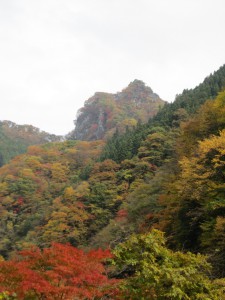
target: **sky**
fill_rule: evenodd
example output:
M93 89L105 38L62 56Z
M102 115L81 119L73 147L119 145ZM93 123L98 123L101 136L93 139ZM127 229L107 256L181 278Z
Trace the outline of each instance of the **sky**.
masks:
M149 87L163 99L170 102L175 99L175 95L181 93L184 89L193 88L203 81L205 77L212 73L225 63L225 20L224 16L225 6L225 0L0 0L0 120L9 120L19 124L30 124L50 133L64 135L74 129L73 121L76 117L77 110L82 107L85 101L98 91L114 93L120 91L135 79L143 80Z

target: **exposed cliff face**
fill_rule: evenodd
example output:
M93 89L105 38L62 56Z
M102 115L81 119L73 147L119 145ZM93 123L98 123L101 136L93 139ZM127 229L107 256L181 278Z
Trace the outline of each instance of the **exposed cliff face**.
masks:
M129 84L127 88L115 94L97 92L95 95L87 100L82 108L78 111L75 123L75 129L67 136L72 139L85 140L95 140L109 137L114 133L117 128L120 131L124 131L126 127L131 127L136 125L138 121L147 122L149 118L153 117L165 103L158 95L153 92L151 88L146 86L141 80L135 80Z
M107 114L110 110L109 106L111 102L115 101L112 94L102 93L95 93L95 95L86 101L84 107L80 109L77 113L76 120L74 121L75 125L75 129L72 133L74 139L83 140L92 140L101 139L105 132L106 128Z

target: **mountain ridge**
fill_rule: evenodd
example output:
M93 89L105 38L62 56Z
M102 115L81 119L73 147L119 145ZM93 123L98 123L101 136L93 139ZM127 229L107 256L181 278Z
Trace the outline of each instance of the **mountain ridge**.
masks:
M64 140L63 136L58 136L54 134L50 134L37 128L32 125L19 125L11 121L7 120L0 120L0 166L6 163L15 156L26 152L28 146L33 145L38 145L47 143L52 142L58 142Z

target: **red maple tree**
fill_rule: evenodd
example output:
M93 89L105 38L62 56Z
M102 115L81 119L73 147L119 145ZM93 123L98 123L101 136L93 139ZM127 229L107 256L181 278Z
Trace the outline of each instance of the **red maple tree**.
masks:
M37 247L30 250L19 251L15 258L9 261L0 261L0 291L6 291L17 294L18 299L55 299L99 299L105 295L113 299L116 293L116 285L117 281L107 277L106 268L102 262L106 259L111 257L110 251L94 250L87 253L69 245L53 243L51 247L41 250Z

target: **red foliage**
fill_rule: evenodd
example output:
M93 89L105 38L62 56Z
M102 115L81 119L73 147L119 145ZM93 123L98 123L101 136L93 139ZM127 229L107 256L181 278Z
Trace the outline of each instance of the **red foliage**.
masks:
M17 203L20 207L24 202L24 201L23 197L19 197L17 201Z
M19 252L17 256L13 260L0 262L0 291L6 290L10 292L14 292L18 295L18 299L23 299L28 296L32 296L36 295L38 299L72 299L76 296L76 299L94 299L103 297L105 295L115 295L116 291L116 280L108 279L105 266L101 262L111 256L110 252L101 250L93 251L86 253L69 245L64 245L55 243L49 248L47 248L42 251L38 248L34 248L30 250L26 250Z
M120 209L117 213L116 219L119 220L123 220L121 219L127 218L128 214L128 211L125 209Z
M84 209L86 207L81 201L77 201L76 204L77 208ZM80 198L82 197L77 197Z

